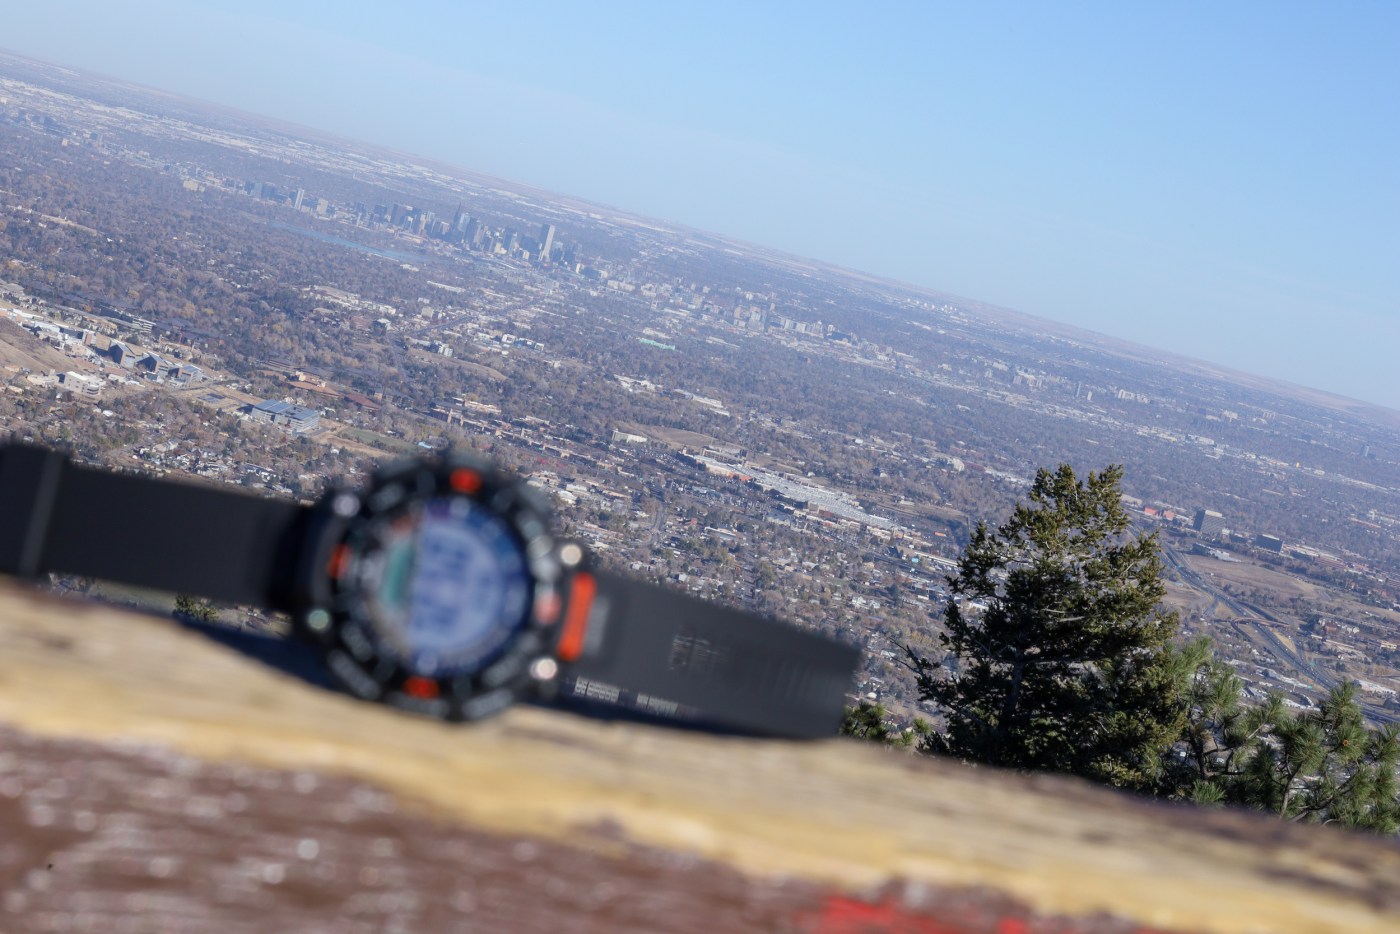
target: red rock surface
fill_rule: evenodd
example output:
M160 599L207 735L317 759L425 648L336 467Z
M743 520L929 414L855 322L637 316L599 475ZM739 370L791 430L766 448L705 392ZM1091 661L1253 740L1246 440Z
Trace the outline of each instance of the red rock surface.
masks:
M809 934L1028 934L1186 930L1234 934L1268 931L1389 934L1400 929L1400 850L1392 842L1235 812L1158 805L1063 778L1018 776L890 752L854 742L778 743L618 723L525 706L469 728L425 720L332 693L289 660L286 642L189 630L161 620L0 586L0 933L40 931L791 931Z
M420 817L391 793L346 778L205 762L159 749L39 738L0 727L0 929L9 932L323 932L492 932L501 931L700 932L785 931L836 934L883 931L919 934L1060 934L1143 930L1105 917L1075 920L1037 917L994 893L896 885L863 898L800 881L755 879L717 863L640 847L626 847L619 858L614 834L600 830L598 850L535 839L503 837Z

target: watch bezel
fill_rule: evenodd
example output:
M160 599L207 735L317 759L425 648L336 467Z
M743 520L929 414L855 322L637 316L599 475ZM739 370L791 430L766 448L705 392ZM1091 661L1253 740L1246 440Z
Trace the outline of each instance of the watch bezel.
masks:
M537 663L551 656L554 632L562 614L565 569L560 561L547 506L542 496L517 479L472 456L450 452L438 457L399 461L378 469L361 490L331 490L316 506L323 522L304 575L306 602L293 619L299 634L321 648L334 679L353 695L441 719L473 720L492 715L541 688L540 671L553 672L553 667ZM521 548L529 588L524 619L512 636L480 669L466 673L427 674L413 670L409 661L366 619L368 598L348 573L357 541L373 525L401 513L409 502L462 497L502 522Z

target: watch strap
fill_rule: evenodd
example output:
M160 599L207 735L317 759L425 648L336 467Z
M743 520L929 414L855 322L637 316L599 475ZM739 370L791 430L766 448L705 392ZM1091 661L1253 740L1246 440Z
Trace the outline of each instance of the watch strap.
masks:
M704 601L684 593L602 571L588 572L594 581L586 622L564 630L561 641L574 640L573 652L561 653L571 677L613 686L627 693L631 707L645 712L708 721L760 734L797 737L825 737L837 733L861 653L857 648L787 624ZM581 619L583 610L570 605L570 616Z
M0 571L31 578L50 572L76 575L243 604L256 604L279 610L290 609L298 557L310 510L296 503L241 492L77 465L61 453L30 445L10 444L0 447Z

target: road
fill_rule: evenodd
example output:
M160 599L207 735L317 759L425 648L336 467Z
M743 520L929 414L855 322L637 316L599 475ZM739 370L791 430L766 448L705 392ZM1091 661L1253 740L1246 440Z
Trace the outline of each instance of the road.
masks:
M1233 598L1218 589L1183 561L1173 549L1164 547L1161 551L1166 562L1186 584L1211 597L1229 609L1236 617L1230 621L1237 629L1246 630L1255 636L1281 661L1292 665L1302 678L1313 681L1323 693L1329 692L1339 684L1341 679L1312 665L1285 643L1267 623L1284 624L1283 620L1253 604ZM1400 715L1358 698L1361 707L1367 718L1375 722L1400 724Z

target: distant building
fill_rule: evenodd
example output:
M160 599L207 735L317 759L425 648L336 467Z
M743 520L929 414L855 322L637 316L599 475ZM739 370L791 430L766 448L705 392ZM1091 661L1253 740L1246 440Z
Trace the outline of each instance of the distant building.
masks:
M94 400L100 398L103 385L101 378L70 371L57 376L62 385L71 392L80 397Z
M155 322L151 320L117 309L109 307L104 308L99 306L99 313L106 317L119 321L128 329L141 334L149 334L153 331Z
M252 406L248 413L253 421L278 425L297 434L314 430L319 427L319 412L285 401L265 400Z
M1216 537L1225 530L1225 521L1223 515L1216 511L1202 508L1197 510L1195 517L1193 528L1204 537Z
M136 361L134 368L156 377L158 382L163 379L166 371L170 368L171 364L166 361L157 354L148 351Z
M556 228L548 223L541 226L540 241L540 260L544 262L548 262L551 255Z
M304 189L298 188L293 197L293 206L295 210L301 210L304 201L305 195Z
M194 364L184 363L180 364L171 364L166 371L166 378L172 382L181 385L203 382L208 378L202 369Z
M124 368L134 368L137 358L130 346L121 341L112 340L109 345L108 353L113 361Z
M1214 558L1221 561L1234 562L1239 560L1232 556L1229 552L1206 544L1200 541L1193 543L1191 550L1192 554L1202 555Z
M1276 536L1262 533L1255 536L1254 541L1255 546L1274 553L1281 554L1283 549L1283 543L1282 539Z

